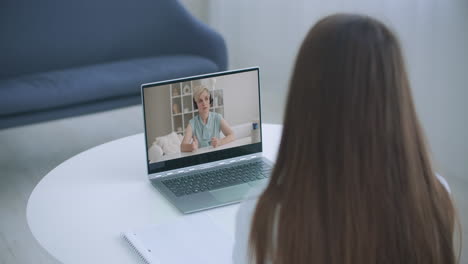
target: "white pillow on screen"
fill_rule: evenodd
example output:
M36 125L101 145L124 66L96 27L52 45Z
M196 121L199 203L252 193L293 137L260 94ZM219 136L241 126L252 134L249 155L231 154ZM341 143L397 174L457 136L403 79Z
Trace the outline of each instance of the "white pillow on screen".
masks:
M167 136L169 140L172 143L170 144L175 144L179 145L180 148L181 139L180 141L178 134L174 132L171 133L167 135Z
M164 153L163 152L162 148L158 145L154 143L153 143L151 147L148 150L148 156L149 160L153 162L157 161L161 159Z
M178 134L174 132L172 132L169 134L164 136L158 137L156 139L155 143L161 147L165 155L169 154L178 153L180 152L180 148L181 140Z

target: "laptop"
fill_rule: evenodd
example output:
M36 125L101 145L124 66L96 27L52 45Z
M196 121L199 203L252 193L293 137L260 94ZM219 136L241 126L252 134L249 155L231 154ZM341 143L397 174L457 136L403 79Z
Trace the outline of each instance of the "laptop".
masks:
M273 164L262 155L262 132L259 75L259 67L220 72L145 84L141 88L144 119L147 166L149 181L166 199L182 212L186 214L239 202L249 193L259 193L252 190L254 188L264 188L268 182Z

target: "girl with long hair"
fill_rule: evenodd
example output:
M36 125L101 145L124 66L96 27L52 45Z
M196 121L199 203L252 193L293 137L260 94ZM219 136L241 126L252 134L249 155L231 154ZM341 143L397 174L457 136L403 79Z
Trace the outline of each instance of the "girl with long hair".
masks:
M236 244L233 257L236 263L312 264L431 264L456 264L453 236L456 215L445 180L436 174L432 166L422 129L415 110L401 49L397 38L385 25L369 17L357 15L340 14L323 18L309 31L298 53L290 83L281 141L276 162L269 184L258 199L247 200L241 207L237 216Z

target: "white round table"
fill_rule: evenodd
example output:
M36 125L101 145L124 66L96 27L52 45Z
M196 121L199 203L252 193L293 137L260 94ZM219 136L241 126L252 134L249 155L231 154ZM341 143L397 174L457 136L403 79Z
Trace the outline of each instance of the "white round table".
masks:
M137 255L133 252L121 236L122 232L137 227L152 225L184 216L167 201L150 183L147 177L144 134L137 134L94 147L75 156L62 163L45 176L34 189L29 199L27 207L27 219L30 230L39 243L52 255L63 263L141 263ZM281 133L281 125L263 124L263 153L269 159L275 161ZM204 211L230 234L234 235L234 218L239 205L232 205Z

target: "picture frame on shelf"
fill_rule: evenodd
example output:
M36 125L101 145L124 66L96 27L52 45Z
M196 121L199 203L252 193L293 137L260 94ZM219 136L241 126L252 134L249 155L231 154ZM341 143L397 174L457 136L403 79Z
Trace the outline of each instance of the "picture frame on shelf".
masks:
M180 87L179 87L175 85L171 87L172 91L171 89L172 93L172 97L175 97L180 96L181 92L180 91Z
M183 82L185 83L181 83L182 91L182 95L191 95L192 93L192 87L191 82Z

